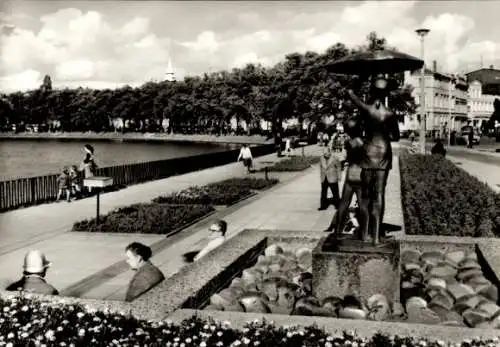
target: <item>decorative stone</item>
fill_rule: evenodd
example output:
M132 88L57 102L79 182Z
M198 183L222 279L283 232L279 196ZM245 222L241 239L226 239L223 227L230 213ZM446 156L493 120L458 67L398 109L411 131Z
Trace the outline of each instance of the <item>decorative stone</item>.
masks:
M445 280L441 278L432 278L428 280L427 284L427 288L432 289L446 289L447 285Z
M262 313L271 313L271 311L267 305L261 298L256 295L248 295L240 299L240 303L244 306L245 312Z
M478 293L489 299L494 302L498 302L499 300L499 295L497 286L494 285L490 283L491 284L483 285L479 285L476 289L477 293Z
M467 253L464 260L473 260L477 262L478 261L477 254L475 251L471 251Z
M470 258L466 259L461 263L459 267L461 270L464 269L473 269L471 268L481 269L481 268L477 261Z
M367 305L369 312L367 318L373 320L380 321L384 321L388 319L391 315L391 309L387 298L383 295L379 294L376 294L368 299Z
M393 317L401 317L405 315L405 311L403 305L399 302L395 302L394 304L393 302L392 313Z
M204 309L205 310L216 311L220 311L224 310L223 306L216 305L212 304L207 305Z
M312 262L312 250L308 248L302 248L296 251L296 258L301 266L305 268L307 268L311 266Z
M322 302L321 305L321 306L330 311L335 312L340 308L342 301L342 299L338 297L333 296L325 298Z
M271 255L270 254L269 259L272 265L273 264L278 264L281 268L285 262L286 261L285 258L279 255Z
M407 310L408 310L408 306L412 306L416 307L421 308L427 307L427 303L424 298L414 296L409 298L406 303Z
M366 314L364 310L348 307L340 308L338 316L341 318L348 319L366 319Z
M224 311L235 312L245 312L245 310L243 306L239 302L235 302L235 303L224 306Z
M445 317L449 316L452 311L448 308L442 306L438 304L430 302L428 308L431 310L435 313L440 317L440 320L445 321L450 320Z
M434 277L441 278L448 282L448 279L454 279L457 273L457 270L450 266L439 266L432 268L429 273L429 277Z
M461 281L466 283L470 278L478 276L482 276L483 274L482 270L477 268L471 268L469 269L464 269L459 271L457 275L457 280Z
M265 249L264 254L267 256L274 256L279 254L283 254L283 248L278 245L274 244L272 244Z
M269 270L270 273L277 272L282 270L282 268L280 264L273 263L268 266Z
M499 312L500 314L500 307L494 303L492 302L485 302L480 304L475 308L486 312L490 315L489 318L490 319L497 315Z
M447 309L447 310L451 310L453 308L454 300L448 295L444 292L440 292L440 293L433 297L433 298L429 304L429 308L432 305L438 305Z
M266 256L262 255L260 255L259 254L258 259L256 264L261 265L267 265L271 264L271 263L270 259Z
M429 265L433 265L434 266L438 264L438 262L444 259L444 254L440 252L423 252L420 259L422 264L426 265L425 266Z
M456 302L454 306L454 309L461 314L466 310L469 309L475 308L480 302L480 297L476 295L475 295L471 297L469 296L463 297Z
M407 263L402 265L404 271L410 271L415 270L422 271L421 266L419 264L415 263Z
M429 324L437 324L441 322L440 317L434 312L430 309L426 307L419 307L411 305L407 307L408 321L412 323Z
M402 264L417 263L419 262L421 255L421 253L415 250L413 250L409 249L411 250L406 250L401 253L401 262Z
M479 275L479 276L470 277L465 283L475 290L480 286L489 285L490 283L483 275Z
M454 264L458 267L459 264L465 259L466 253L463 251L459 251L461 250L457 251L450 252L445 255L445 259L450 262Z
M448 286L447 289L449 293L450 293L454 300L458 300L463 297L467 295L470 295L475 294L475 291L469 286L465 284L456 283L458 284L453 284Z
M469 309L465 311L464 311L462 315L466 323L471 327L475 327L479 324L488 320L489 318L489 313L486 312L481 310L473 309Z

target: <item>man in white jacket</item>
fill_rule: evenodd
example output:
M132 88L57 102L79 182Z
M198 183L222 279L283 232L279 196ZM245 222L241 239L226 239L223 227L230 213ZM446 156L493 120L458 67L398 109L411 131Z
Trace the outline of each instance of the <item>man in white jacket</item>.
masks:
M242 158L244 166L247 168L248 173L251 173L252 163L253 158L252 155L251 151L248 145L244 144L240 151L237 161L240 161Z

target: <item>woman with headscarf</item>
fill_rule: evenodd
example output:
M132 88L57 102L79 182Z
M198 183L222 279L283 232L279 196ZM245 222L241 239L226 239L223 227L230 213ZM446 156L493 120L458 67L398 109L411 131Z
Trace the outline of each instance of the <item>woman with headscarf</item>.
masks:
M87 178L93 177L97 168L93 155L94 155L94 150L93 146L87 144L84 146L85 156L80 167L80 171L84 171L84 177ZM89 193L91 193L91 187L88 188Z

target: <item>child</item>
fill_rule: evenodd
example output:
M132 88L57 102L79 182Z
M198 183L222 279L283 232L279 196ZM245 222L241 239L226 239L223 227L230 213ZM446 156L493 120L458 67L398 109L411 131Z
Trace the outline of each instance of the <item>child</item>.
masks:
M70 169L70 174L69 172L70 177L70 181L71 193L75 199L81 192L81 184L78 169L76 165L72 165Z
M57 180L58 182L59 189L56 202L57 201L59 201L63 193L65 193L67 202L70 202L70 180L69 171L67 167L64 167L63 171Z

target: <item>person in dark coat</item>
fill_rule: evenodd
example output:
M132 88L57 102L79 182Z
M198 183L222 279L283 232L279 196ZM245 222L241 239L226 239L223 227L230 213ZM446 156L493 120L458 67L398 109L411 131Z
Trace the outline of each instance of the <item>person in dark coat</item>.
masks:
M130 267L135 273L129 284L125 297L125 301L131 301L148 291L165 279L163 273L154 265L150 261L152 254L151 248L138 242L133 242L126 247L126 261Z
M21 290L27 292L45 295L59 295L58 291L53 286L48 283L45 278L47 271L51 264L46 258L44 254L37 250L31 250L25 255L23 269L23 277L18 281L10 285L5 289L8 291L17 291Z
M431 150L431 154L435 154L439 155L446 156L446 151L442 142L439 138Z

